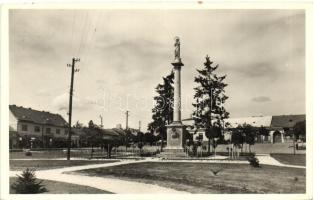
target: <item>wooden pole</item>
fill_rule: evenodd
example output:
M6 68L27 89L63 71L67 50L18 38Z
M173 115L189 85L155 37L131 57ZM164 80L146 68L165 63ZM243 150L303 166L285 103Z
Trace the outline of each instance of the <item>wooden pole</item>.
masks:
M72 100L73 94L74 76L75 72L77 72L80 70L75 70L75 63L81 60L73 58L72 61L72 65L68 64L68 67L71 67L71 83L70 87L69 104L69 116L68 133L68 137L67 156L67 160L70 160L70 156L71 142L71 130L72 112Z

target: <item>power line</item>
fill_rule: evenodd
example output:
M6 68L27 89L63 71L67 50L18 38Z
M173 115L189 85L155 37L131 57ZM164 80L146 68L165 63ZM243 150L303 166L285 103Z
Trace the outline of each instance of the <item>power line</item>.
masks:
M92 50L94 46L94 40L97 30L98 24L100 20L98 19L102 19L103 12L102 14L101 12L101 16L100 18L100 14L98 14L94 24L90 23L90 26L88 27L90 32L87 33L90 33L91 31L91 37L86 37L87 38L86 41L86 45L85 45L83 50L81 51L85 54L85 58L82 62L82 66L83 65L87 62L89 58L90 52ZM89 48L87 48L87 44L90 43ZM89 40L87 39L89 38ZM92 26L93 25L95 26Z
M74 54L73 45L74 33L74 29L76 22L76 10L74 10L73 13L72 23L72 27L71 42L71 52L73 52Z
M85 31L84 31L86 28L87 21L89 14L89 12L87 12L85 16L85 20L83 26L85 28L82 29L82 33L80 42L79 47L77 53L77 55L80 55L80 51L82 46L83 40L85 33L84 35Z

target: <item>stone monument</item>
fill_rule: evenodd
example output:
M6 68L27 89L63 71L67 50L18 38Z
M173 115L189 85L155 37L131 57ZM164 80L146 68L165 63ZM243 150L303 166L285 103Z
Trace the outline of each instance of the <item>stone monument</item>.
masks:
M174 69L174 101L173 118L173 122L169 125L167 125L167 145L165 149L164 148L165 152L169 152L173 153L177 155L182 154L184 151L185 139L185 126L182 124L181 119L181 67L185 65L181 62L180 51L180 39L177 37L175 37L175 43L174 45L175 49L174 53L175 57L173 62L171 64L173 65Z

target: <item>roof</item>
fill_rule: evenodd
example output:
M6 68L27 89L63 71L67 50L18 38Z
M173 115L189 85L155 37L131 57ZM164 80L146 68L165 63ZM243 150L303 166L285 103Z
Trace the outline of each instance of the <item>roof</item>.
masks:
M229 123L231 127L237 127L238 125L249 124L255 127L262 127L260 126L268 127L270 126L272 117L270 116L258 116L256 117L251 117L233 118L229 118L224 120L225 124L227 122ZM194 120L192 118L188 118L183 120L182 121L184 125L191 126L194 124ZM213 123L216 120L212 120Z
M101 129L99 128L95 129L91 129L87 127L83 127L85 128L73 128L72 131L74 134L75 135L83 138L86 137L92 137L97 136L97 137L101 136L102 139L107 140L121 140L122 136L127 134L123 131L124 130L114 128L112 129Z
M297 122L304 121L305 119L305 114L300 114L302 115L288 115L268 116L257 116L249 117L233 118L229 118L224 120L225 124L227 122L229 123L231 127L236 127L239 125L248 124L255 127L259 127L264 126L262 127L281 128L290 128L294 126ZM194 120L191 118L187 118L189 119L182 120L184 125L192 126L194 124Z
M73 133L75 135L81 136L86 134L86 133L83 128L73 128L71 129L71 133Z
M289 128L294 127L294 125L298 122L305 121L306 118L304 114L300 115L287 115L273 116L272 118L271 127L276 127Z
M125 136L126 134L126 132L122 129L116 128L111 129L121 136Z
M233 118L229 118L224 120L226 124L226 122L230 123L231 127L237 127L239 125L248 124L255 127L261 127L261 126L265 127L269 127L271 125L272 117L273 116L254 116L256 117L251 117Z
M61 115L52 113L45 111L40 111L29 108L25 108L21 106L11 105L9 105L9 109L12 113L17 119L17 120L22 121L32 122L32 123L48 125L59 126L65 126L68 124L67 123Z
M14 126L9 125L9 131L12 132L17 132L16 128L12 127Z

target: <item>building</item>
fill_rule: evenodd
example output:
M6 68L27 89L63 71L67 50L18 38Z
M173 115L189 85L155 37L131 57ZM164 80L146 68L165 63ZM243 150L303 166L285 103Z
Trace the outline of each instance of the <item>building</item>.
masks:
M80 128L73 128L72 130L75 140L72 139L73 145L75 147L80 147L78 148L85 147L89 147L94 146L95 142L96 143L108 144L106 143L114 144L121 143L126 134L126 132L121 129L115 128L111 129L95 128L94 129L87 127L84 127Z
M10 148L46 148L55 146L54 144L58 141L66 141L68 134L67 123L61 115L52 113L45 111L41 111L35 110L31 108L27 108L20 106L13 105L9 105L9 128Z
M300 122L305 121L306 117L305 115L281 115L277 116L273 116L271 121L270 130L271 143L276 143L288 141L292 139L293 131L293 127L294 127L296 123ZM281 138L280 136L281 134Z
M258 136L256 139L257 142L280 143L288 142L292 140L293 130L294 125L299 122L304 121L306 117L303 113L302 115L288 115L266 116L257 116L237 118L230 118L224 120L224 124L228 123L228 127L224 129L224 136L225 140L231 140L231 129L244 124L248 124L254 127L262 127L266 128L269 132L269 136ZM196 131L194 127L194 120L191 118L188 119L182 120L184 124L188 126L188 131L193 135L193 139L196 140L200 139L205 142L209 139L205 136L204 129L201 129Z

